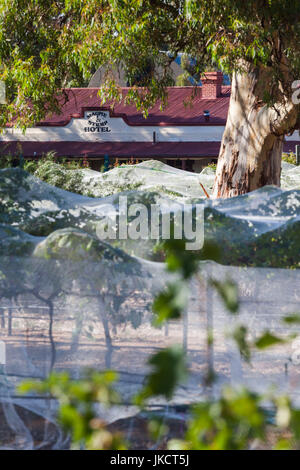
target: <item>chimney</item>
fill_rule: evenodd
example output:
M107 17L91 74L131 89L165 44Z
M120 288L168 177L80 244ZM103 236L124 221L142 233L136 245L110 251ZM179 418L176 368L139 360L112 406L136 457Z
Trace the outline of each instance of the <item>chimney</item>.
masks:
M215 72L205 72L202 78L201 77L202 85L202 98L205 99L215 99L220 96L221 96L222 85L223 81L223 73L218 71L213 71Z

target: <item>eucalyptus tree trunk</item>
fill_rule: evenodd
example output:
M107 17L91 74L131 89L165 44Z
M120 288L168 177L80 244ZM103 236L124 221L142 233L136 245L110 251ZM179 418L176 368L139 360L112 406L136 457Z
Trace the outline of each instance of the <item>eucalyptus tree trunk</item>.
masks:
M233 74L232 87L228 117L221 145L219 156L213 193L213 198L227 198L250 192L266 185L273 185L280 186L281 164L284 136L295 127L297 120L297 106L293 104L291 99L281 98L280 103L268 107L263 101L264 89L268 89L269 84L266 75L258 69L247 74Z

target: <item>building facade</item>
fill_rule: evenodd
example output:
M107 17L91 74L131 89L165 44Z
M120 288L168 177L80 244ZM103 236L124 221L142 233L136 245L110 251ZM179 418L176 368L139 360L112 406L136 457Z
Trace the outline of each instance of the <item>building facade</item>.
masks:
M168 106L162 111L158 102L150 111L147 119L133 106L126 105L123 101L113 107L108 104L101 107L97 88L75 88L66 90L69 99L62 106L61 114L50 116L32 128L28 128L24 135L21 130L8 127L0 137L0 154L23 155L24 158L38 158L50 151L55 152L57 157L74 158L88 158L93 169L100 169L106 157L113 163L116 159L121 163L128 160L141 161L147 159L159 159L171 165L198 172L206 165L217 160L228 112L230 96L230 86L222 86L223 78L221 72L210 72L202 82L202 87L173 87L168 89ZM299 131L288 137L285 143L285 151L295 151L295 145L300 144ZM122 91L125 96L129 88L124 87Z

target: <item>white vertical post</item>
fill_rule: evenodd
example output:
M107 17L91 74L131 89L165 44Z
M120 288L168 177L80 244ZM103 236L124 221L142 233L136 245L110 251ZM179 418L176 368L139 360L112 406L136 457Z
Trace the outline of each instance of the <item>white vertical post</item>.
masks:
M4 341L0 341L0 366L6 364L6 345Z

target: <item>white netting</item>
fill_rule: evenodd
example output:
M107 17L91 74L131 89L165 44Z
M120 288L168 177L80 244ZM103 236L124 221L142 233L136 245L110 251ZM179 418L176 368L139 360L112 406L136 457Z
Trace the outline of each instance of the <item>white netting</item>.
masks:
M134 165L122 165L113 169L106 173L101 173L89 169L77 170L65 170L65 174L79 177L78 188L78 192L82 194L97 197L105 197L118 192L123 191L134 190L152 192L158 192L173 199L184 201L196 198L206 198L205 194L199 183L201 183L209 195L211 195L215 176L215 171L213 167L206 167L199 173L193 173L172 167L159 161L150 160ZM300 189L300 166L296 166L283 161L282 166L281 184L283 189ZM48 175L50 183L55 184L55 175L57 170L62 171L59 165L53 164L48 166L50 168Z
M142 240L104 243L97 238L96 226L109 209L118 212L118 198L115 194L99 200L69 193L50 186L20 170L1 170L0 175L0 339L5 345L7 361L1 366L0 385L0 421L5 424L0 430L0 444L6 448L64 448L67 444L55 421L56 403L48 397L19 397L16 386L26 378L45 378L51 370L70 372L73 378L79 378L87 366L102 370L110 367L120 373L119 387L124 404L109 411L98 410L109 421L132 416L130 423L134 422L135 407L129 406L131 398L141 386L148 370L147 361L151 354L164 346L179 342L186 350L191 373L187 383L179 387L171 404L157 398L151 405L163 409L168 417L181 407L202 399L209 393L217 396L223 383L243 384L264 392L273 383L279 391L289 392L295 402L299 402L299 386L298 343L289 343L254 355L252 366L245 364L226 333L238 323L246 324L254 338L268 328L275 334L285 335L295 331L281 321L285 315L299 311L300 296L299 284L300 239L299 234L300 192L294 189L287 191L269 187L232 200L214 201L192 198L205 205L205 238L225 248L222 260L223 264L203 263L199 276L191 280L191 294L188 309L181 321L172 321L161 329L153 328L151 306L154 297L170 277L165 271L164 264L156 261L155 242ZM218 296L207 281L211 277L218 280L230 278L238 284L241 304L239 317L232 317L226 311ZM130 201L143 202L147 207L161 196L160 192L137 188L125 192ZM183 177L181 170L158 167L169 188L176 186ZM203 380L209 364L213 366L219 377L212 390L205 387ZM209 327L214 329L215 342L213 350L206 347L206 337ZM144 172L157 175L156 170L147 168ZM173 197L169 199L164 192L164 199L172 206ZM187 174L186 178L193 182L197 176ZM181 196L176 201L183 203ZM235 267L224 265L234 263Z

